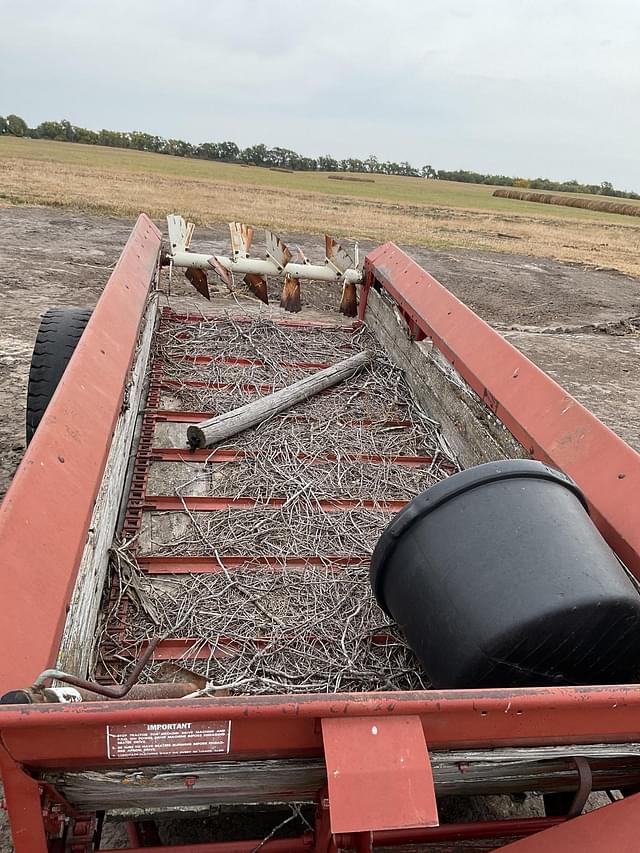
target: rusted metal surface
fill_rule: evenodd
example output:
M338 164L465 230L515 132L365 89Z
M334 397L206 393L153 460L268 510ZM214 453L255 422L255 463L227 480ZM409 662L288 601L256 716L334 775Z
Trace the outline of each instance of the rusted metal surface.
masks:
M270 230L266 231L266 258L251 258L249 253L253 242L253 228L238 222L229 223L232 251L231 257L191 252L189 246L193 232L193 224L185 222L182 217L172 214L167 217L170 245L170 249L163 261L176 267L186 269L186 277L202 295L209 300L209 293L206 271L213 268L231 292L233 288L233 273L244 275L244 282L255 296L268 305L267 277L285 275L280 304L284 310L295 312L301 311L300 280L343 281L343 290L339 310L347 316L355 316L357 312L356 284L361 282L362 276L354 261L346 250L332 237L325 236L325 264L311 264L300 249L301 263L292 263L293 254L281 239Z
M220 262L217 257L212 256L207 259L207 266L212 268L220 278L231 293L233 289L233 279L230 271L224 266Z
M357 316L358 311L356 285L352 282L344 281L339 308L340 312L346 316L351 317Z
M339 273L345 276L339 309L342 314L349 317L355 317L358 311L356 285L356 281L346 275L347 271L354 268L356 265L354 261L347 251L333 238L327 235L325 238L325 252L327 263Z
M44 670L32 684L32 690L37 693L43 689L47 681L55 680L79 689L91 692L100 696L115 699L122 699L129 693L138 680L144 668L152 657L154 650L160 641L159 637L151 641L135 665L126 681L121 685L113 686L101 685L55 669Z
M431 766L420 717L413 715L400 717L368 717L322 719L322 729L330 805L330 825L333 833L346 833L438 825L438 814Z
M366 290L376 282L391 294L402 310L434 343L463 378L533 457L559 468L575 480L587 498L593 519L608 543L633 573L640 578L640 526L638 522L638 495L640 491L640 456L593 415L396 246L388 242L371 252L365 259Z
M267 285L267 281L265 276L258 273L252 273L248 272L244 277L244 282L251 291L259 300L265 304L269 304Z
M543 818L516 818L491 821L473 821L462 823L454 823L431 827L422 827L411 829L374 832L372 841L374 848L410 845L436 844L446 842L459 842L484 839L501 839L526 836L551 828L565 822L565 818ZM340 834L334 839L338 848L353 849L355 842L352 834L344 835Z
M167 853L168 849L179 853L259 853L311 853L321 853L318 849L314 847L313 840L310 836L301 836L296 838L274 839L267 841L263 839L257 839L242 841L213 842L183 845L164 846L129 847L130 851L145 851L145 853ZM102 848L102 853L121 853L117 849Z
M94 501L98 493L115 423L119 414L143 316L157 264L161 234L145 215L139 218L0 508L0 563L3 567L3 600L12 603L4 609L0 630L3 664L0 673L0 693L32 681L39 672L54 665L68 606L86 538ZM38 628L26 630L27 624Z
M285 276L281 296L280 307L292 313L296 313L301 311L300 280L287 273Z
M291 252L281 239L268 229L266 232L266 252L267 258L275 264L278 272L283 272L285 267L287 266L293 257Z
M197 682L178 681L134 684L127 692L127 699L132 700L175 699L184 698L205 686L206 680L202 684L195 673L192 674ZM106 687L113 690L117 689L121 685L97 685L101 688L99 692L82 688L70 687L64 688L46 688L36 691L31 690L27 691L33 702L53 702L102 701L105 697L109 698L102 688Z
M593 778L591 767L588 760L582 756L574 757L575 766L578 772L579 784L573 801L567 815L568 818L577 817L582 811L592 790Z
M141 702L122 701L60 705L0 706L0 731L6 748L16 760L47 767L64 762L94 764L105 760L104 725L109 724L233 720L231 755L246 757L322 755L322 741L318 722L325 718L419 715L430 750L443 749L554 744L623 743L637 739L640 708L640 687L623 686L602 688L530 688L514 690L399 692L394 693L317 695L232 697L227 698Z
M185 276L188 280L201 295L208 300L210 300L210 291L209 291L207 275L204 270L196 268L187 268L185 272Z
M325 256L330 265L342 274L355 267L355 262L346 249L344 249L338 241L328 235L325 235Z
M8 754L4 749L0 749L0 766L4 788L4 799L8 814L15 853L47 853L47 848L40 789L37 781L24 771Z

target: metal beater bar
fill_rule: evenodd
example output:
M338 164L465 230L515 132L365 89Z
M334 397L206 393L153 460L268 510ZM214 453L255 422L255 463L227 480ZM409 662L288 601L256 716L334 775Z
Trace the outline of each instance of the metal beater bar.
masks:
M355 269L348 269L343 273L328 263L322 265L316 264L303 264L290 262L282 267L271 260L238 256L234 259L230 257L182 251L175 251L171 258L173 265L180 268L196 268L206 270L214 270L216 263L233 274L243 275L248 273L266 276L282 276L286 274L298 279L334 282L344 280L350 283L360 283L362 279L362 273Z

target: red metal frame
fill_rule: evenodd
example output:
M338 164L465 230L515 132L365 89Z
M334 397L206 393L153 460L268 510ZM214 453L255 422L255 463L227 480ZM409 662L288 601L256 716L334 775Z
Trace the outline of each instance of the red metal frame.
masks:
M160 251L161 234L144 214L138 220L0 507L0 559L3 600L11 604L4 607L0 628L1 667L0 672L0 694L34 680L39 673L55 664L64 623L91 517L94 501L100 486L114 428L125 392L125 380L134 356L139 330Z
M109 701L62 705L0 706L0 730L4 747L15 761L36 766L102 766L106 759L105 724L233 720L230 756L236 758L299 757L322 754L321 720L325 718L419 715L429 749L485 748L503 746L637 742L640 738L640 688L634 685L598 687L565 687L353 694L226 697L192 700Z
M369 288L376 284L391 295L407 318L433 342L471 387L533 457L553 465L573 478L585 494L594 520L604 537L631 571L640 578L640 526L638 522L638 496L640 492L640 456L592 414L393 243L386 243L371 252L365 259L365 285L360 311L364 318Z
M223 697L192 700L121 701L0 707L0 757L17 853L45 853L42 805L50 825L54 825L47 793L28 773L47 768L89 768L126 765L126 761L108 761L104 726L117 724L232 720L230 756L202 756L205 761L323 756L322 720L417 717L430 750L559 744L622 743L640 740L640 688L632 685L615 686L294 696ZM62 405L71 392L58 393L26 458L0 513L0 561L21 566L16 580L5 591L14 615L0 627L5 652L4 677L8 687L22 686L53 661L64 613L109 444L109 428L113 428L159 246L159 232L141 216L70 366L65 386L90 381L92 392L80 396L91 409L92 441L65 430L80 416L76 404ZM540 458L553 462L575 478L584 490L603 534L633 570L639 567L640 530L634 528L634 489L640 478L640 458L621 441L391 243L366 256L363 313L369 288L376 283L395 299L418 336L428 335L520 441ZM261 850L335 850L337 841L365 851L378 844L420 843L459 838L512 837L555 827L557 818L506 821L377 833L359 832L333 840L329 823L329 802L325 796L319 806L316 833L285 841L269 841ZM144 558L147 571L216 571L213 560L187 558ZM160 500L141 496L153 451L147 435L130 524L134 531L142 507ZM189 850L236 853L258 846L252 841L182 847ZM44 497L51 507L51 518L37 523L45 538L29 535ZM34 615L40 630L26 645L17 639L26 614L33 625ZM112 357L100 375L99 392L92 381L106 346ZM203 317L164 312L165 321L203 321ZM157 416L153 404L146 415L148 431L169 412ZM69 469L80 479L75 496L69 486ZM45 581L45 565L64 594ZM616 825L609 825L608 836L615 848ZM96 415L104 442L96 442ZM536 850L548 849L542 832ZM157 375L153 394L159 396L161 376ZM589 826L596 827L609 818L594 818ZM249 556L230 559L255 563L257 558ZM155 756L148 763L173 763Z

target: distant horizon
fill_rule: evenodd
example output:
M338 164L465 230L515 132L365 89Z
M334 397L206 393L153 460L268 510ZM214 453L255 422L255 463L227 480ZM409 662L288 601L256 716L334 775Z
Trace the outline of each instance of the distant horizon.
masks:
M188 15L176 15L170 0L98 0L90 4L61 0L55 4L37 0L30 4L6 4L0 36L3 89L12 108L32 124L41 116L72 116L85 126L123 131L143 127L150 133L189 141L233 139L243 149L259 140L270 147L281 145L317 157L330 150L333 157L365 159L374 150L379 159L504 175L547 176L556 182L574 178L581 183L611 182L616 187L640 190L640 113L635 107L640 86L640 5L627 0L609 0L605 7L597 0L454 0L446 4L426 4L418 0L401 0L391 10L385 0L370 0L365 9L354 0L326 0L321 4L279 0L275 3L239 0L231 6L193 0Z
M25 120L30 131L35 131L41 124L69 122L71 126L81 130L87 130L97 134L104 131L126 135L139 134L158 137L166 141L184 142L195 147L225 142L235 144L241 151L258 145L264 145L270 149L289 150L303 158L317 159L322 158L329 158L338 162L351 159L356 160L362 159L350 155L340 158L329 152L313 155L302 152L296 152L284 145L268 145L262 142L252 142L245 146L240 146L232 139L211 139L196 141L153 133L140 128L121 130L115 128L93 127L77 124L66 117L59 119L47 118L32 124L25 117L24 113L9 111L4 112L0 111L0 118L15 115ZM605 179L594 181L578 181L574 176L559 178L541 174L509 174L505 172L489 173L466 167L446 168L432 162L428 164L437 172L453 172L509 178L514 181L522 180L531 181L548 181L560 184L567 184L577 181L580 185L599 186L606 183ZM374 156L379 163L409 163L405 160L383 161L375 153L371 152L362 162L366 164L367 160ZM635 188L612 185L615 191L623 193L636 193ZM72 142L74 144L91 144L81 140L51 139L50 141ZM157 152L149 151L145 153L162 153L166 156L193 156L198 159L197 155L181 155L168 152ZM428 163L411 163L412 168L417 172ZM382 172L364 170L365 174L385 174ZM268 168L269 164L249 164ZM234 160L221 160L217 162L238 162ZM417 174L412 176L422 179L423 175ZM96 143L108 147L118 147L100 143ZM138 150L132 147L121 150ZM455 178L444 178L444 180L455 180Z

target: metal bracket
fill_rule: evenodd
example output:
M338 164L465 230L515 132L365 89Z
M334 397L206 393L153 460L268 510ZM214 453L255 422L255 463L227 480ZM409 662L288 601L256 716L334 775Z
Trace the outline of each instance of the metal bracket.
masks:
M194 224L186 222L183 217L175 214L167 215L167 224L169 240L172 254L179 251L187 251L190 243L194 228Z
M233 255L235 259L239 257L248 258L253 239L253 228L243 223L237 222L231 222L229 225Z
M361 849L366 849L367 835L370 831L438 826L438 816L431 764L420 717L416 715L400 716L322 718L322 730L328 782L331 832L335 835L350 833L363 833Z
M345 274L347 270L355 268L355 263L349 254L335 239L328 235L325 235L325 251L326 261L341 274Z
M266 238L266 257L277 266L277 273L282 272L292 258L292 254L288 248L279 237L269 230L266 230L265 234Z
M589 762L586 758L577 756L573 758L578 774L579 783L575 796L567 814L567 818L571 819L580 815L592 791L593 776Z

